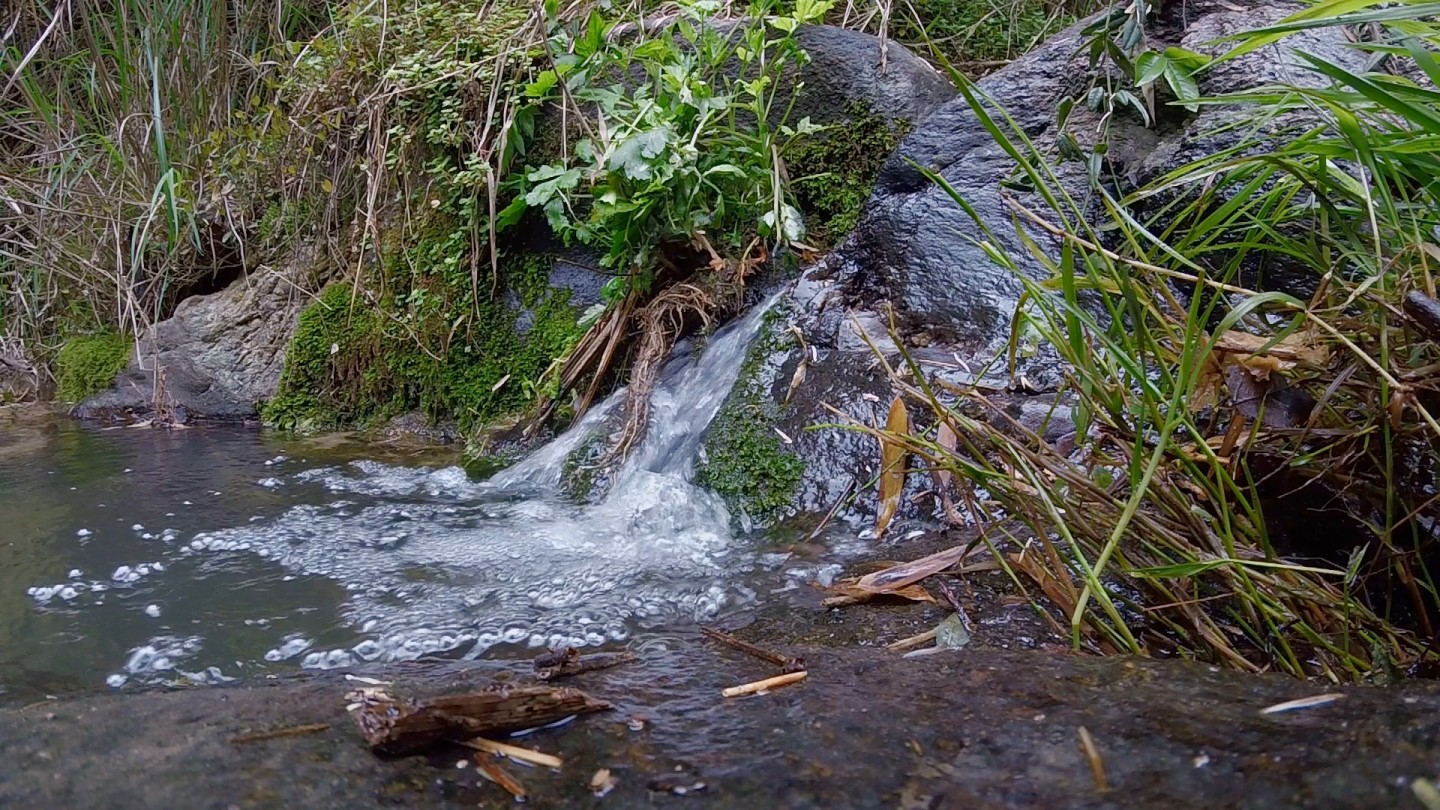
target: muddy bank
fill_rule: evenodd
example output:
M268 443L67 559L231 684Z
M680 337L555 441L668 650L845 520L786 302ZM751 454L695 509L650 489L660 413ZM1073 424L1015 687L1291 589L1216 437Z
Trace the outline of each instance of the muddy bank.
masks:
M1415 777L1431 778L1440 736L1440 688L1416 682L1397 689L1343 689L1344 699L1321 708L1264 716L1265 706L1330 690L1282 677L1246 677L1187 663L976 649L907 660L880 648L785 647L809 661L807 683L749 699L721 700L720 688L770 674L762 664L688 634L643 650L639 664L573 678L575 684L616 703L617 710L530 735L523 743L565 758L561 773L510 766L539 807L641 806L784 807L1360 807L1405 806ZM49 702L0 712L0 805L98 808L507 807L514 802L470 768L457 769L463 748L387 762L370 755L344 708L344 676L330 674L235 686ZM395 692L421 695L528 677L524 664L423 664L371 673L396 680ZM331 724L323 733L233 745L234 736L313 722ZM1100 792L1077 739L1081 725L1093 735L1110 790ZM586 786L598 768L609 768L620 780L615 792L597 801ZM665 787L704 782L703 798L674 796Z

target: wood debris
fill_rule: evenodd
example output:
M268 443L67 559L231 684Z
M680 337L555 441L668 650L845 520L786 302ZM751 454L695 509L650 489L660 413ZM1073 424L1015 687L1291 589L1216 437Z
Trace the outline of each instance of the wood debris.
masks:
M722 691L723 697L735 697L753 694L782 686L793 684L805 679L809 673L805 671L800 671L780 675L762 680L727 688Z
M791 673L804 671L806 666L803 658L788 656L762 648L758 646L742 640L728 633L713 628L701 627L701 632L707 637L720 642L740 651L781 667L783 673Z
M1344 693L1329 693L1288 701L1272 705L1264 709L1260 712L1265 715L1319 707L1333 703L1344 698Z
M484 735L512 732L546 725L572 716L612 709L611 703L595 699L577 689L544 685L511 686L501 685L484 690L443 696L419 701L396 699L378 689L362 695L356 713L357 722L367 743L376 751L389 754L405 753L443 741L456 742Z
M1088 761L1091 769L1093 778L1097 791L1104 793L1109 791L1109 787L1105 768L1098 749L1090 733L1084 726L1079 726L1078 733L1082 750Z
M483 754L477 754L475 760L478 771L485 777L499 785L513 796L517 801L523 801L527 798L528 794L523 785L491 758Z
M563 647L537 657L534 661L536 679L546 681L614 667L636 661L637 657L634 653L627 651L616 653L593 653L582 656L578 650L572 647Z
M603 768L596 771L589 783L589 787L593 794L597 798L602 798L613 790L619 782L612 774L608 768Z

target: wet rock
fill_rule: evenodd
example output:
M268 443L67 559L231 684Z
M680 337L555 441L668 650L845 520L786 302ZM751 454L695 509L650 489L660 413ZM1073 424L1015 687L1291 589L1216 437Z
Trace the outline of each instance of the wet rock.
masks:
M1040 281L1049 273L1018 237L1011 200L1042 213L1048 209L1036 195L1004 185L1017 165L994 140L965 98L959 96L941 105L910 133L881 172L855 232L838 250L810 269L794 288L789 319L810 348L805 385L779 425L791 436L808 468L793 510L823 513L849 480L870 481L876 456L873 437L814 426L848 420L879 425L893 392L875 352L896 368L903 368L902 348L918 361L924 373L961 386L977 382L1002 395L996 423L1018 423L1056 442L1069 430L1068 409L1053 402L1062 375L1053 349L1043 345L1024 346L1015 368L1008 368L1006 350L1024 275ZM1088 176L1080 162L1058 162L1056 107L1062 99L1084 96L1092 77L1082 47L1082 22L977 83L980 92L1015 121L1075 200L1087 199ZM1208 106L1193 115L1178 108L1161 109L1159 122L1148 128L1134 115L1117 114L1111 121L1107 171L1118 195L1200 158L1234 147L1253 127L1228 127L1240 113L1222 106ZM1294 49L1303 49L1349 69L1360 70L1366 55L1351 46L1340 28L1301 33L1203 73L1202 93L1223 94L1281 81L1318 86L1324 78L1306 70ZM1174 45L1216 55L1228 46L1211 44L1217 37L1272 23L1302 7L1298 4L1201 0L1167 11L1151 33L1153 48ZM1304 295L1312 275L1282 267L1250 267L1247 280ZM974 217L917 169L916 164L939 173L971 207ZM1097 129L1093 112L1073 112L1069 129L1080 137ZM1014 259L1018 272L998 266L980 245L988 239ZM1047 233L1027 224L1028 237L1053 255L1058 245ZM850 512L861 519L873 511L873 494L866 490ZM773 363L792 370L799 361L797 347L787 346ZM1269 123L1275 139L1303 121L1283 120ZM924 515L929 506L909 507L900 514ZM923 488L913 483L904 503ZM1074 215L1095 216L1085 208Z
M800 72L799 79L804 85L790 116L794 120L809 116L815 123L828 124L839 123L848 119L848 111L857 102L885 119L918 122L956 95L953 85L930 64L895 42L884 43L871 34L830 26L805 26L797 31L796 38L811 59Z
M646 652L642 665L588 674L583 688L618 703L614 716L596 715L527 736L519 743L562 757L563 770L527 769L520 776L536 807L593 807L589 775L606 768L617 776L608 806L833 808L894 807L898 796L929 797L930 807L1397 807L1413 805L1411 781L1431 777L1440 738L1440 695L1432 684L1411 683L1399 688L1338 688L1274 676L1242 675L1187 662L968 649L908 660L874 648L795 647L811 665L807 682L771 694L722 702L719 689L755 677L755 660L691 642ZM457 748L389 761L372 756L345 710L345 694L355 687L336 673L266 682L49 701L39 707L0 709L0 807L465 807L514 805L500 789L453 765L469 753ZM386 690L416 697L474 689L497 677L522 678L525 664L479 661L370 671L395 685ZM1323 692L1343 692L1344 698L1314 708L1264 715L1265 707ZM1099 791L1077 736L1082 725L1095 742L1111 789ZM308 725L314 732L240 744L234 740ZM648 717L638 731L627 727L624 717Z
M312 288L317 271L318 249L300 248L282 264L262 267L217 293L189 298L179 303L173 316L150 327L141 337L138 350L118 377L114 387L87 400L78 412L83 416L146 414L154 407L156 367L164 368L164 390L170 405L195 417L232 421L254 416L258 403L273 396L279 384L286 346L296 326L300 312L311 300L302 290Z

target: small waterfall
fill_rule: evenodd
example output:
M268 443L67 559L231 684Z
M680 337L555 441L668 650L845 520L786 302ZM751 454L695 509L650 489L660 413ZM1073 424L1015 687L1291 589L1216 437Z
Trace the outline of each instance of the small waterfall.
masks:
M654 390L647 436L616 475L612 490L597 504L576 504L558 494L566 458L608 425L624 394L615 393L571 428L525 460L483 482L472 482L458 467L431 471L369 462L297 472L281 485L324 487L324 504L298 506L276 519L195 537L189 553L258 553L299 574L331 578L349 592L344 614L361 639L346 647L318 650L309 639L278 638L269 660L295 659L311 667L344 666L359 660L404 660L456 648L473 657L500 643L593 645L626 638L634 629L709 618L725 606L754 596L735 582L761 558L730 533L730 516L720 498L690 482L699 442L736 380L745 357L777 295L715 333L707 342L668 361Z

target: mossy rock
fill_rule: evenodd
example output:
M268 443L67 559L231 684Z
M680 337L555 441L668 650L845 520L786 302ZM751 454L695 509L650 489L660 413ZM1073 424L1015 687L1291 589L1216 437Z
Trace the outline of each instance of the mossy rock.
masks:
M120 333L106 332L95 334L74 336L65 341L56 357L55 366L58 399L66 402L78 403L112 385L127 363L131 347L130 339Z
M888 120L872 111L864 103L855 102L847 107L848 121L796 139L788 148L787 161L797 201L806 215L813 242L824 247L835 245L856 226L861 209L871 193L879 171L911 128L911 124L903 120Z
M748 352L735 387L707 431L695 477L696 482L718 493L745 524L769 525L790 510L804 474L805 461L788 450L775 429L785 409L771 394L780 365L773 361L784 356L794 340L780 327L785 316L779 307L767 314L760 338Z

